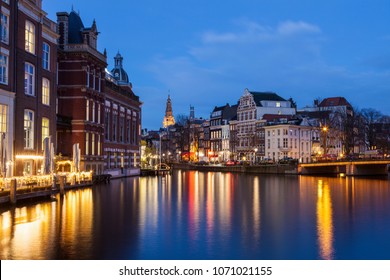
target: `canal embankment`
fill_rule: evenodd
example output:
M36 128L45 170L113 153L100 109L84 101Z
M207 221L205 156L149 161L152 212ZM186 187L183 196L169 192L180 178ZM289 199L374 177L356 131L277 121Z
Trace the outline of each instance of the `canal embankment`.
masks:
M233 172L240 173L263 174L275 174L288 175L286 174L298 175L298 170L297 165L293 164L278 164L256 165L237 165L233 166L211 165L202 165L186 163L175 163L171 165L173 169L191 170L195 170L207 172Z

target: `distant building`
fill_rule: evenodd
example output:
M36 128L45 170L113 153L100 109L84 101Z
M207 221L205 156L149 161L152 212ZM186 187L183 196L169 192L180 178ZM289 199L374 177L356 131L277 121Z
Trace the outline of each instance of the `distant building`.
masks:
M173 116L172 105L170 97L170 95L168 95L168 98L166 104L166 108L165 115L163 121L163 127L166 128L175 124L175 120Z
M230 159L230 149L229 145L230 133L229 122L236 116L237 112L237 105L229 106L231 105L227 104L222 106L216 106L211 113L210 118L210 147L209 156L212 161L224 161Z
M239 158L244 158L253 157L256 148L258 151L260 143L259 134L257 130L259 126L257 123L261 120L265 114L282 115L293 115L297 112L294 107L292 107L291 101L287 101L275 93L269 92L256 92L246 89L240 98L237 111L237 120L235 124L236 144L237 142L236 151Z
M307 163L312 161L312 157L321 152L320 145L320 131L318 127L313 127L304 121L298 121L298 122L270 125L264 126L265 136L265 158L271 159L276 162L277 162L285 158L290 158L299 160L299 162Z

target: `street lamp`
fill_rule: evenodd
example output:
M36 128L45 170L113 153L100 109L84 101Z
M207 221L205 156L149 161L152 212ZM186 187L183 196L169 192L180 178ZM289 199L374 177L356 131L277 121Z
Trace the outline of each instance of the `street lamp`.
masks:
M323 144L324 150L324 156L328 155L327 154L327 139L328 127L326 126L325 125L322 129L322 130L324 137L324 146Z
M254 150L254 164L256 164L256 155L258 150L256 147Z

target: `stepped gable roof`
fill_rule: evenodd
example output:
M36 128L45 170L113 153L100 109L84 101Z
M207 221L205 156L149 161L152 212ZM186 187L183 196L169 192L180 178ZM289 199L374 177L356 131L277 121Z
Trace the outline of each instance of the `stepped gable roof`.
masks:
M84 30L84 25L79 15L74 11L73 11L69 14L68 41L71 44L82 44L83 42L82 34L82 30Z
M261 101L286 101L286 100L275 93L273 92L259 92L249 91L253 96L255 102L257 106L262 106Z
M321 107L325 107L342 106L351 106L349 102L343 97L332 97L330 98L326 98L317 106Z

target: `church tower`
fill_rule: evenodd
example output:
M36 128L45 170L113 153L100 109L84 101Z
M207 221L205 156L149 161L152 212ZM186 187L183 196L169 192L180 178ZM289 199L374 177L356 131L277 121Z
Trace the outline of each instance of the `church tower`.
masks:
M175 124L175 120L173 116L172 110L172 106L170 96L169 94L168 97L166 105L166 109L165 116L163 122L163 127L166 128L169 126L173 125Z

